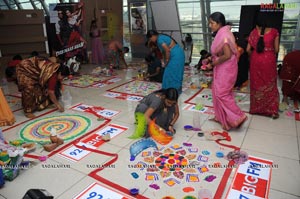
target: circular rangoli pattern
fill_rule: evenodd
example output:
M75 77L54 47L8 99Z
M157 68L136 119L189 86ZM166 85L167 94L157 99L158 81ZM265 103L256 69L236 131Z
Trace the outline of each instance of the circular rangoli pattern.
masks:
M156 166L160 169L166 171L176 171L181 170L188 165L188 158L187 160L184 156L177 154L164 154L160 156L155 160L155 162Z
M49 142L50 133L52 128L56 129L57 135L65 141L67 141L75 138L86 132L89 127L91 122L89 118L79 115L60 115L54 116L35 120L31 122L25 126L21 129L20 134L21 138L28 142L37 142L44 143Z

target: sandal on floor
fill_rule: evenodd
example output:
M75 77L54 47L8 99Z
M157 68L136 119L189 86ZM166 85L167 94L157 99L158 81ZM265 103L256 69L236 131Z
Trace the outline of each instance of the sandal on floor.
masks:
M48 152L50 152L57 148L59 145L58 143L49 143L51 144L47 144L43 145L44 150Z

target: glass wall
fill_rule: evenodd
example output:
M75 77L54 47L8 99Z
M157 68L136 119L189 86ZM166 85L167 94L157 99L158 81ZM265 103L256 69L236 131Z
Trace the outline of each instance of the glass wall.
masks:
M206 34L203 31L201 23L201 14L200 1L198 0L194 1L178 0L177 2L180 20L180 22L182 33L183 39L187 33L191 34L193 41L194 46L193 51L194 56L192 57L199 57L200 53L200 50L204 48L203 41L203 34Z
M212 1L207 0L203 0L203 5L207 6L202 9L206 12L204 13L206 21L205 22L206 27L203 28L201 18L201 0L177 0L178 7L180 16L180 20L183 36L187 33L191 34L193 38L194 44L193 54L193 58L199 59L200 55L199 52L205 48L204 42L204 35L209 35L210 38L210 33L208 29L208 24L207 19L209 14L217 11L221 12L225 15L226 21L232 23L232 31L238 31L239 22L241 5L259 5L262 3L271 3L273 0L252 0L246 1L234 0L226 1L210 0ZM209 48L210 44L208 39L206 47Z
M227 20L233 24L232 29L234 31L238 31L240 11L242 5L254 5L269 4L274 2L279 3L285 3L286 6L284 14L284 18L280 46L280 53L279 60L281 60L285 54L293 49L293 44L296 38L297 28L299 29L299 24L297 24L299 16L300 4L300 0L228 0L224 1L220 0L177 0L177 5L179 13L183 39L187 33L191 33L194 42L193 57L198 59L200 50L204 48L206 43L207 48L209 48L209 41L205 42L204 35L210 35L210 33L206 27L203 27L203 25L207 26L207 18L209 14L218 11L223 12ZM80 0L0 0L0 10L15 9L45 9L45 14L49 14L47 10L50 3L69 2L77 2ZM123 0L123 17L124 21L123 25L124 41L124 45L130 45L130 36L127 0ZM204 16L200 14L205 14L205 23L202 23L201 17ZM149 23L151 23L151 17L149 17ZM202 4L205 8L201 9ZM15 3L19 1L19 5ZM204 10L204 13L200 12Z
M296 31L300 29L300 24L297 24L298 21L300 17L300 1L298 0L281 0L281 3L285 3L286 7L285 7L283 23L283 26L281 34L280 49L279 60L281 61L286 54L291 51L292 51L294 42L296 39Z
M204 48L203 34L211 34L203 29L201 19L201 0L177 0L178 7L180 16L180 20L183 36L187 33L191 33L194 41L193 57L197 59L199 56L199 51ZM285 3L286 5L284 15L282 33L281 37L280 46L279 61L281 61L286 53L293 49L293 42L295 41L295 37L297 29L297 23L299 15L300 7L300 0L281 0L280 3ZM232 31L238 31L239 27L240 11L242 5L255 5L268 4L273 3L273 0L230 0L226 1L216 0L203 0L204 4L207 4L211 13L218 11L222 12L225 16L226 20L227 21L232 23ZM204 10L207 12L207 9ZM298 26L299 29L299 23Z

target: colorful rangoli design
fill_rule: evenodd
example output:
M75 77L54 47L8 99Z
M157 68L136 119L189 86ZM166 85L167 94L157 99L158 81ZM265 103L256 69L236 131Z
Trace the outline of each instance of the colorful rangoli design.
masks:
M141 153L136 157L137 161L133 166L141 171L145 172L145 181L153 180L162 182L168 186L173 186L184 182L191 183L198 182L205 179L206 174L209 170L207 164L208 166L208 161L211 154L208 150L200 150L196 147L192 147L192 144L187 146L178 144L168 145L169 146L156 149L146 150ZM205 151L207 155L201 155L203 151Z
M132 81L114 88L108 90L109 92L124 93L131 95L141 96L145 96L157 90L161 89L161 83L143 81L135 80L133 81Z
M90 75L86 74L87 75L74 76L72 79L68 79L63 82L66 85L75 87L79 87L83 88L91 86L101 81L101 77L94 75Z
M181 170L188 165L188 161L185 157L178 154L163 154L155 160L155 163L158 168L164 171L176 171Z
M71 140L81 135L86 132L89 127L91 123L90 119L80 115L58 115L60 116L55 116L39 119L34 120L25 126L21 129L20 134L21 138L29 142L34 142L45 143L49 142L50 132L52 128L56 129L56 132L59 137L66 141Z

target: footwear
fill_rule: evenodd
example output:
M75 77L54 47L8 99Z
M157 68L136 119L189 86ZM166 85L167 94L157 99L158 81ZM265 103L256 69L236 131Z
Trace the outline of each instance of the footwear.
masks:
M60 138L56 135L54 136L50 136L50 139L52 143L57 143L58 145L62 145L64 142L64 140Z
M279 114L278 113L276 114L272 114L271 118L272 116L272 119L276 119L279 118Z
M44 150L48 152L50 152L57 148L59 146L58 143L49 143L51 144L47 144L43 145Z
M62 145L64 142L64 140L58 137L57 139L57 143L58 145Z

